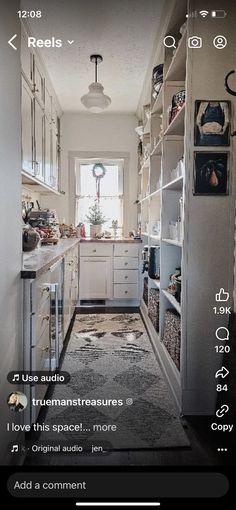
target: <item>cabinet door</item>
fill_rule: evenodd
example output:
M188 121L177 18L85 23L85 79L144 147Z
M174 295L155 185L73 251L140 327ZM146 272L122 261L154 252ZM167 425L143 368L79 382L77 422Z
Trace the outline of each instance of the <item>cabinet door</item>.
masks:
M34 159L35 171L35 175L38 179L43 180L44 176L43 175L43 145L44 123L44 113L38 102L34 98L34 117L35 121L34 140Z
M33 97L31 92L27 84L22 77L22 98L21 105L22 127L22 170L34 175L33 152Z
M64 337L66 334L70 323L71 317L71 305L72 275L72 265L73 263L71 259L71 254L70 252L65 255L64 268L64 310L63 314L64 330Z
M58 146L57 137L56 133L52 130L51 131L51 185L54 189L58 190Z
M44 105L45 99L44 89L45 81L42 72L36 59L34 55L33 60L33 91L35 95L41 104Z
M44 180L47 185L51 186L51 129L49 121L45 116L44 123L45 121L44 128Z
M22 34L21 39L21 63L22 71L24 74L24 76L27 81L32 89L33 67L33 58L32 54L28 48L26 40Z
M112 296L111 280L112 282L111 273L111 257L93 257L89 258L85 257L80 257L80 299L110 299Z
M51 105L51 119L52 127L56 134L58 134L58 114L55 103L54 102L52 98Z
M47 87L45 85L45 114L49 121L50 124L51 122L51 101L52 99Z

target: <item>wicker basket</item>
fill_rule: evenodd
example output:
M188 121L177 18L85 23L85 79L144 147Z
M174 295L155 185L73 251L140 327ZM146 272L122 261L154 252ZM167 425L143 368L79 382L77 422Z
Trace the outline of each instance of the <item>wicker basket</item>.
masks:
M160 297L160 293L158 289L151 289L153 288L149 289L149 297L148 310L148 314L153 324L153 325L157 332L159 331L159 313Z
M144 277L143 284L143 299L146 305L148 306L148 277Z
M180 359L181 337L181 320L179 314L175 310L171 309L172 310L166 310L165 317L165 323L164 332L163 343L168 351L178 370L180 370Z

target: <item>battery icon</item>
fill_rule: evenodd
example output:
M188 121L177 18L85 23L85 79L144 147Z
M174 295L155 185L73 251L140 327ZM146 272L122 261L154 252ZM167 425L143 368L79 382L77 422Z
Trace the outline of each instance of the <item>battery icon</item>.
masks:
M227 16L227 12L224 10L215 10L211 11L211 16L214 18L225 18Z

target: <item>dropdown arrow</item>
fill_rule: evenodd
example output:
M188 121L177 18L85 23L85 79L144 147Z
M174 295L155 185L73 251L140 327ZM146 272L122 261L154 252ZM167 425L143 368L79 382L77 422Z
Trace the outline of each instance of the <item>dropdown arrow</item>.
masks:
M74 42L74 40L67 40L67 41L71 46Z

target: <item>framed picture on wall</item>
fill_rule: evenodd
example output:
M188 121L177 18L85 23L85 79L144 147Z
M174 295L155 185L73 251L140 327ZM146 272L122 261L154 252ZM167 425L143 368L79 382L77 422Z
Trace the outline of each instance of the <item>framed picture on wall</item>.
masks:
M228 195L229 191L229 180L228 157L228 152L195 152L194 157L194 186L193 195Z
M207 100L197 100L195 103L195 146L230 146L230 116L231 114L230 101L221 100L217 101L215 100L211 101Z

